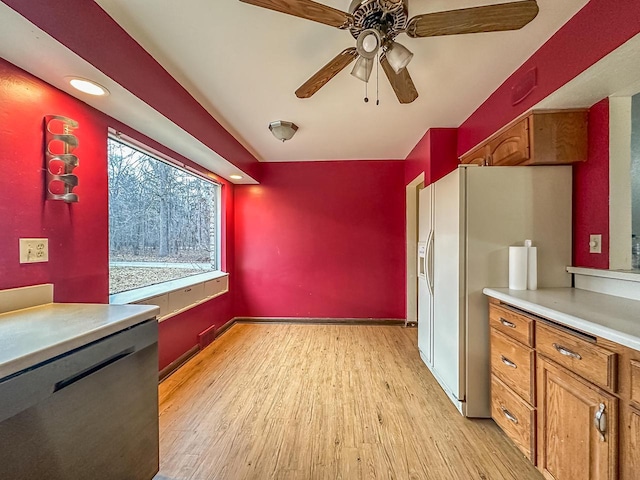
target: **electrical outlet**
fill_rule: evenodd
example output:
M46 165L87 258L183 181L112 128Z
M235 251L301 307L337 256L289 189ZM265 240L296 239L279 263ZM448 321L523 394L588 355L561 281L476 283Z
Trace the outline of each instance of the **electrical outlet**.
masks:
M20 263L31 263L48 262L48 238L19 238Z
M590 235L589 250L590 254L591 253L599 254L602 253L601 247L602 237L601 233L596 235Z

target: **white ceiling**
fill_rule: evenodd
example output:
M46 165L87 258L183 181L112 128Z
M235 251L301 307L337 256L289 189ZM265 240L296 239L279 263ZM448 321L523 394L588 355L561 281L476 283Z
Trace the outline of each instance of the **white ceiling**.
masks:
M402 35L397 39L415 53L409 69L420 96L413 104L400 105L381 71L379 89L380 105L363 102L364 84L349 74L349 66L311 98L302 100L295 97L294 91L340 51L356 43L348 32L232 0L193 0L178 3L173 0L95 0L98 4L134 38L224 126L261 161L281 161L343 159L404 159L428 128L436 127L457 127L516 69L589 0L538 0L540 11L538 17L520 31L415 39ZM497 0L409 0L409 15L504 2ZM279 119L294 121L300 128L295 137L284 144L276 140L267 129L268 122ZM322 0L324 4L347 11L350 0ZM375 71L369 86L369 96L375 99Z

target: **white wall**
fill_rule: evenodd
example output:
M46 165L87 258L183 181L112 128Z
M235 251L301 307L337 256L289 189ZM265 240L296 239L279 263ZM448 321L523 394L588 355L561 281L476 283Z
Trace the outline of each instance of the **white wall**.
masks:
M632 204L632 233L640 237L640 94L636 94L632 99L632 124L631 147L631 160Z

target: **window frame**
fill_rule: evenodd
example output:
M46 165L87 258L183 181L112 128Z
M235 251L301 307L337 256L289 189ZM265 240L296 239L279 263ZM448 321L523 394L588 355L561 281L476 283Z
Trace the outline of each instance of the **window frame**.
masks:
M222 184L210 178L206 174L151 147L110 127L108 131L107 142L115 141L163 163L215 185L215 197L216 215L214 224L215 246L215 260L216 270L209 271L155 284L143 286L117 293L109 294L109 304L117 304L142 303L146 300L200 284L212 280L228 277L228 273L222 270L222 244L223 234L222 230L224 209L222 202ZM226 293L226 291L211 297L203 297L197 300L190 306L181 310L182 311ZM162 320L181 312L172 312L168 315L164 316ZM107 162L109 162L108 153L107 154Z

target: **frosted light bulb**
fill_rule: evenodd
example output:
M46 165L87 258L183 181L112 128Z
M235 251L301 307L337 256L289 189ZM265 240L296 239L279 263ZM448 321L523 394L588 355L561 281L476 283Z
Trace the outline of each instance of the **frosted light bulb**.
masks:
M370 53L375 51L378 47L378 42L377 37L373 34L368 34L364 39L362 43L362 45L365 51Z

